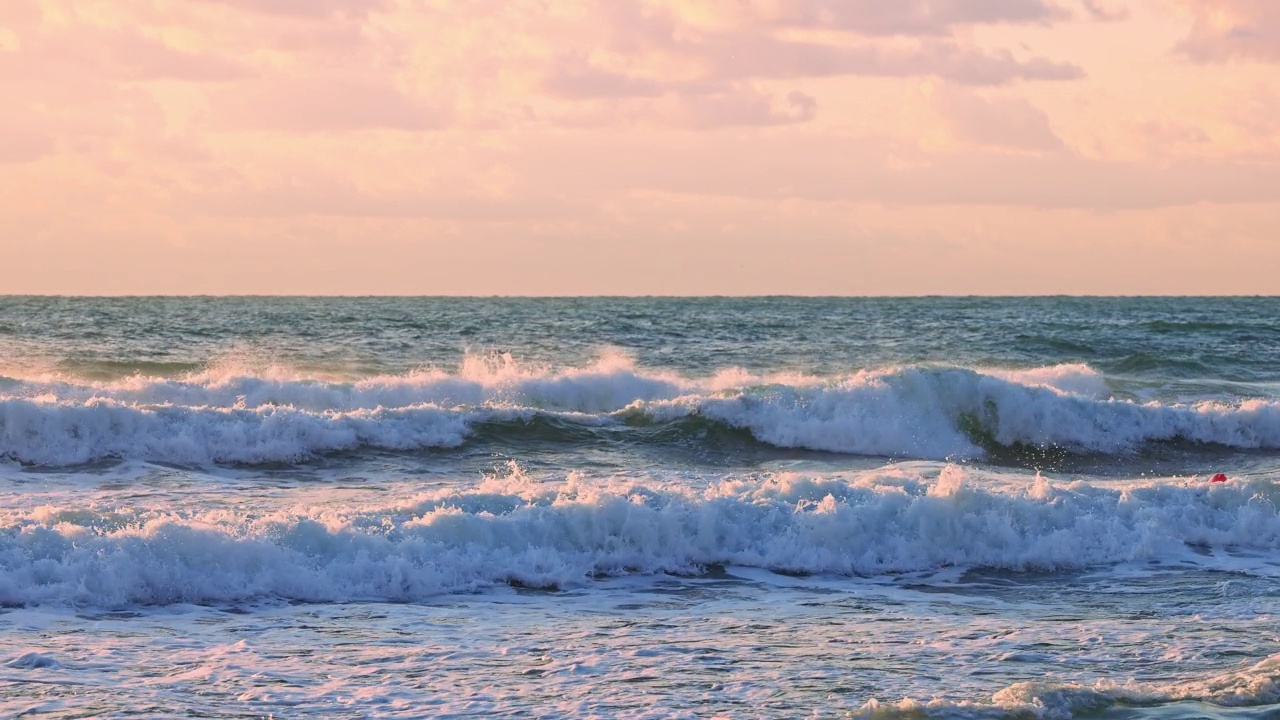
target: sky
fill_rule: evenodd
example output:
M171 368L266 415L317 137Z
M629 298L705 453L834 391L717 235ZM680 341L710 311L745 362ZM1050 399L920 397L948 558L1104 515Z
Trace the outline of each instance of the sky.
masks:
M1280 2L1273 0L219 0L7 0L0 5L0 293L75 294L749 295L1280 294Z

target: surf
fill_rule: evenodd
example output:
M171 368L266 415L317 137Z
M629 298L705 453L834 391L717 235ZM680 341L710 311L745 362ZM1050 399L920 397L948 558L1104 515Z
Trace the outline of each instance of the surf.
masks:
M290 504L266 502L197 504L191 508L129 504L17 507L0 510L0 604L124 606L282 599L306 602L409 601L500 586L574 588L602 577L666 574L698 575L713 567L742 566L789 574L871 577L953 568L1028 571L1075 571L1114 564L1159 561L1183 571L1192 567L1278 576L1280 568L1259 558L1280 549L1280 488L1272 478L1249 478L1209 487L1197 481L1170 479L1113 484L1053 481L1042 476L992 476L950 464L930 473L896 465L857 474L816 475L791 473L723 477L698 489L683 479L569 476L557 481L537 481L516 464L469 487L421 490L386 501Z
M1160 443L1248 450L1280 449L1280 400L1252 397L1200 399L1172 403L1117 396L1104 375L1080 363L1016 370L923 365L854 370L845 374L756 373L729 367L703 377L640 367L625 357L607 356L582 367L555 368L521 364L506 356L467 359L453 372L430 368L354 381L324 379L284 370L249 375L237 369L207 370L172 378L137 375L110 382L47 376L12 378L0 388L0 456L28 465L68 466L110 459L154 461L188 465L280 463L363 449L427 452L510 435L514 443L531 436L522 425L536 424L538 440L568 445L603 427L625 442L716 441L740 432L768 447L883 457L952 460L1042 456L1060 453L1124 457Z

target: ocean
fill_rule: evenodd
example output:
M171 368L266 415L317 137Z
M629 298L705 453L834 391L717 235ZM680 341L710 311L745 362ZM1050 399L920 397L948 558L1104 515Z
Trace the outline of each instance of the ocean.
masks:
M0 717L351 718L1280 718L1280 298L90 298L0 297Z

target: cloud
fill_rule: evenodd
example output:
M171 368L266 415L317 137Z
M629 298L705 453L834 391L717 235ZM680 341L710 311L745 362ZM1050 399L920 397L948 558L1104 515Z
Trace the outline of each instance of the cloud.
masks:
M1269 255L1230 255L1242 268L1274 267L1275 246L1267 232L1280 205L1277 87L1273 52L1278 4L1267 0L322 0L52 0L0 2L0 81L6 89L0 164L0 203L11 257L46 259L48 271L25 288L77 292L105 276L120 290L155 288L147 277L195 279L164 286L174 291L234 289L246 266L273 289L294 256L348 278L353 264L370 272L365 288L383 289L382 269L401 273L401 289L421 292L421 262L405 262L402 248L415 247L456 287L493 276L485 258L504 257L513 282L482 287L527 290L531 275L546 287L582 292L581 277L610 278L590 289L662 290L673 286L633 280L644 267L661 275L674 253L701 254L698 268L750 247L761 277L790 277L790 285L738 285L717 274L718 290L797 290L808 264L841 292L850 270L872 280L918 261L936 269L935 278L985 272L970 252L940 260L946 242L958 237L1014 278L1056 263L1012 262L1010 247L1058 259L1076 257L1081 237L1098 247L1134 242L1155 216L1170 219L1151 233L1158 240L1184 230L1180 219L1199 213L1230 223L1249 212L1248 236ZM860 244L917 233L920 242L882 262L870 263ZM1182 36L1182 53L1204 63L1246 60L1225 75L1220 67L1148 61ZM1198 224L1185 234L1208 239L1199 258L1227 256L1222 235ZM281 290L351 288L297 272ZM153 252L172 237L207 248L200 257ZM1181 29L1154 7L1159 3L1184 8ZM1099 27L1128 7L1128 21ZM224 280L200 286L214 266ZM706 280L690 269L688 288Z
M947 122L953 134L959 139L985 146L1037 151L1050 151L1062 149L1063 143L1050 127L1047 116L1024 98L1017 96L984 97L972 92L944 87L936 89L932 96L934 107Z
M1177 0L1178 4L1186 8L1193 16L1193 25L1188 35L1177 46L1177 51L1196 62L1208 63L1223 62L1234 59L1241 59L1280 63L1280 3L1273 0Z
M219 95L215 102L215 116L223 125L232 128L304 133L378 129L421 131L439 129L445 125L445 114L410 97L393 87L357 79L326 79L320 78L286 79L281 78L256 83L251 87L230 89Z
M1111 0L1080 0L1081 5L1089 17L1096 21L1107 22L1118 21L1128 19L1131 15L1130 8L1123 6L1110 4Z
M789 16L728 27L695 27L683 22L678 14L660 9L648 11L631 2L608 3L599 19L605 30L590 35L605 38L604 48L594 44L560 49L542 74L541 89L554 97L572 100L603 100L724 95L727 87L745 82L857 76L887 78L934 77L970 86L997 86L1019 81L1058 81L1082 79L1084 72L1078 65L1040 57L1020 58L1007 50L970 47L951 37L936 37L932 30L919 38L869 38L844 35L834 39L798 39L776 33L773 28L817 14L816 5L782 6ZM936 20L936 29L946 28L963 17L975 21L984 19L1058 17L1044 5L1014 0L970 3L875 3L873 15L886 22L912 17Z
M780 41L759 37L740 36L726 39L721 45L708 47L704 57L713 67L714 76L721 79L746 78L791 78L845 76L896 77L937 77L968 85L1002 85L1018 80L1074 80L1083 76L1083 70L1076 65L1037 58L1018 60L1009 51L986 51L963 47L951 40L927 40L905 46L858 42L831 44Z
M837 29L868 35L949 35L957 26L970 25L1049 23L1070 19L1070 13L1053 3L1045 0L893 0L843 0L837 3L823 0L792 1L768 4L774 11L772 19L780 25Z
M1174 120L1161 119L1163 120L1150 120L1139 123L1136 127L1139 137L1154 150L1167 153L1170 148L1181 146L1198 146L1211 142L1211 138L1202 128Z
M989 51L965 46L952 37L888 38L842 37L832 42L781 37L776 31L789 22L786 16L728 27L701 28L687 25L673 12L645 11L638 5L622 1L609 4L605 13L608 43L614 52L632 58L656 54L674 56L701 69L697 79L719 81L847 76L894 77L938 77L965 84L998 85L1018 80L1073 80L1084 76L1078 65L1037 57L1021 60L1005 49ZM896 18L914 17L903 9L915 8L921 18L950 7L931 29L949 28L952 20L963 16L956 8L969 7L971 19L1002 17L1000 11L1040 5L1022 0L976 0L966 3L930 3L924 0L873 4L868 1L869 17ZM592 82L579 84L594 88L607 87L608 77L591 77ZM615 83L638 81L633 75L614 75Z
M33 162L53 153L56 147L53 138L45 134L8 128L0 130L0 163L11 164Z
M590 128L568 133L551 128L523 137L519 146L493 150L485 161L475 152L428 151L406 159L407 163L434 161L441 165L422 177L384 177L377 172L361 183L337 167L293 167L264 180L227 182L193 191L181 211L248 216L425 217L479 222L579 216L584 207L601 207L645 192L704 199L734 198L760 209L795 200L850 206L960 207L972 206L1113 211L1196 205L1280 202L1280 163L1190 159L1161 163L1090 160L1066 152L994 153L980 147L927 153L887 138L841 138L823 134L799 136L788 132L642 135ZM458 166L456 159L505 167L512 181L500 192L493 192L476 166Z
M794 90L788 94L784 103L776 101L771 96L747 89L735 89L734 91L681 98L668 114L670 124L696 129L735 126L758 126L788 124L806 122L813 119L816 113L817 103L814 98Z
M23 74L56 72L60 70L96 80L128 80L133 81L172 80L194 82L224 82L251 77L251 71L240 62L214 54L194 52L177 48L131 29L114 29L89 26L73 26L66 28L42 32L28 31L20 36L21 47L16 53L6 53L7 58L0 66L0 73L24 65L28 68Z
M708 80L670 81L630 76L593 67L579 56L568 56L556 61L550 74L543 80L542 89L563 99L604 101L612 105L611 118L654 121L671 126L698 129L732 126L756 126L797 123L812 120L816 112L817 102L813 97L797 91L790 92L783 102L741 83Z
M120 77L137 80L174 80L204 82L219 82L243 79L250 76L250 72L241 64L218 56L188 52L173 48L159 41L134 33L115 33L99 47L107 53L116 66L113 72Z
M547 138L542 144L530 142L512 162L518 177L534 177L561 158L572 155L578 160L561 164L556 173L557 189L570 196L588 196L644 190L691 195L781 200L796 197L818 202L881 203L900 205L972 205L1109 210L1165 207L1201 203L1280 202L1280 162L1189 159L1160 163L1091 160L1064 152L1028 153L994 153L977 146L949 152L923 152L913 144L875 137L851 138L828 135L753 137L749 144L729 134L620 143L608 131L576 135L571 141Z
M543 80L543 89L556 96L569 99L655 97L671 93L689 95L717 92L724 83L756 79L792 79L849 76L894 78L935 77L970 86L1000 86L1019 80L1063 81L1083 78L1083 70L1076 65L1035 58L1020 61L1007 51L983 51L960 46L952 41L932 41L913 47L901 48L862 44L840 46L775 41L759 38L734 38L720 44L682 49L707 68L702 77L695 80L671 80L633 75L593 67L580 58L557 60Z
M339 14L359 16L388 8L389 4L388 0L199 0L207 3L224 5L245 11L271 15L277 15L307 18L325 18Z
M13 3L0 3L0 24L8 28L27 27L38 25L42 18L43 14L38 3L11 2Z
M618 98L657 97L680 89L681 85L652 79L635 77L594 67L583 57L577 54L558 58L542 82L543 89L553 95L565 98Z

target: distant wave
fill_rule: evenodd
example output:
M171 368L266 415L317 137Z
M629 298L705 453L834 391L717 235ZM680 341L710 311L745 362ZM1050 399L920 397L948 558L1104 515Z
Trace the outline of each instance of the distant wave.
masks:
M722 481L706 489L619 480L589 481L573 477L561 484L534 484L518 469L470 489L431 492L392 506L258 510L249 506L204 510L139 510L126 507L49 507L0 510L0 604L109 606L285 599L297 601L414 600L444 593L468 592L503 583L542 587L571 587L599 576L658 573L692 574L717 565L751 566L784 572L871 575L959 567L1041 570L1078 569L1102 564L1165 559L1180 563L1232 562L1205 555L1203 547L1266 554L1280 549L1280 487L1272 480L1237 481L1215 486L1147 482L1118 488L1077 483L1057 486L1041 478L1018 486L997 486L953 464L932 480L890 468L854 477L783 476Z
M519 423L543 423L547 439L571 442L582 435L574 429L649 430L622 436L643 443L656 425L694 440L712 426L745 431L757 441L778 447L904 458L977 458L1027 447L1106 455L1133 453L1149 443L1176 441L1246 449L1280 449L1280 402L1256 399L1212 400L1177 405L1113 400L1103 376L1084 365L1065 365L1014 371L921 366L858 371L844 376L755 375L733 368L704 379L642 370L617 357L587 367L556 370L522 366L508 360L471 360L457 372L425 371L344 383L285 374L195 373L176 380L138 376L114 381L90 382L51 378L17 378L0 385L0 455L25 463L60 466L117 458L190 464L294 462L321 454L370 448L404 450L456 447L478 436L491 439L505 430L519 433Z

